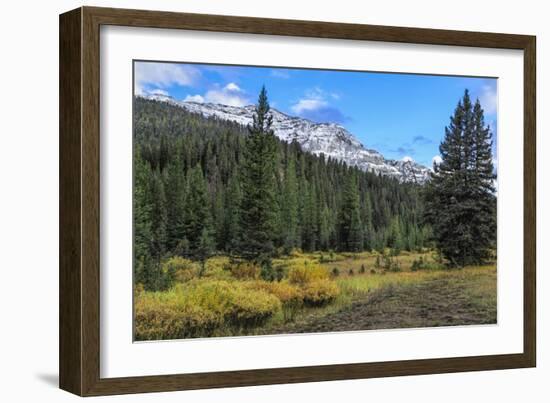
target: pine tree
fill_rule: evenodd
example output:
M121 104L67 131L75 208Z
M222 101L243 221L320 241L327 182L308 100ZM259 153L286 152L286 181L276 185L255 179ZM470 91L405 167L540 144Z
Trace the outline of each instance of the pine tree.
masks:
M226 214L224 197L225 199L224 191L224 187L220 181L216 181L213 187L215 188L213 198L211 212L212 210L213 226L213 234L215 241L215 248L219 250L223 250L227 242L226 234L224 233L225 225L225 216Z
M387 239L387 246L393 249L395 253L399 253L403 247L403 239L401 227L398 217L394 217L391 222Z
M318 229L319 237L319 250L328 250L330 245L330 241L331 233L330 229L331 227L331 221L330 212L326 204L325 204L321 210L319 217L319 226L318 224L319 230Z
M170 163L167 168L167 176L165 189L167 206L167 248L173 252L185 236L184 225L185 181L185 176L183 168L183 164L180 156L176 155L173 162Z
M242 199L240 209L240 221L241 237L238 248L238 252L243 258L263 264L269 260L274 251L275 225L277 205L275 195L275 167L277 146L271 125L273 119L271 114L265 87L262 87L253 118L253 123L249 127L249 134L246 140L246 144L241 172L242 178Z
M346 180L344 189L342 205L339 213L338 226L338 235L339 249L347 251L358 251L362 250L363 244L363 239L362 226L360 212L360 203L356 177L354 171L349 171Z
M281 204L283 228L283 244L286 251L288 252L293 248L298 247L298 194L295 161L290 155L285 172L283 195L284 199Z
M363 230L360 215L359 208L354 208L351 212L351 217L349 233L347 244L347 250L351 251L356 252L363 250Z
M492 249L496 249L496 193L495 184L496 176L493 165L492 146L492 135L489 127L485 125L483 110L477 99L473 109L474 119L474 132L472 168L474 171L473 180L470 186L474 188L473 195L476 201L473 224L474 236L477 240L474 254L482 260L489 258Z
M206 261L213 253L215 249L215 245L214 240L210 231L208 227L203 227L200 234L198 241L194 250L192 248L193 257L201 263L201 269L199 275L201 276L204 274L206 266Z
M226 252L233 252L236 247L240 234L240 210L239 208L242 196L238 176L234 176L229 181L227 195L225 199L225 207L224 230L223 228L224 235L223 237L225 241L223 248Z
M304 215L303 213L304 220L302 224L302 245L304 250L309 251L315 250L317 238L316 200L315 185L308 183L305 188L304 201Z
M484 125L483 111L478 101L473 107L467 89L462 99L458 104L448 126L445 130L445 137L440 146L441 163L434 166L434 172L425 192L425 221L431 225L437 247L451 266L462 266L481 263L488 257L496 239L496 198L493 183L495 177L493 171L490 129Z
M153 197L152 199L151 220L152 239L151 248L151 254L159 263L166 250L166 246L167 234L166 230L167 226L167 208L164 183L164 177L158 168L156 169L151 176L150 193Z
M373 231L372 216L372 207L370 195L368 192L364 192L363 201L361 208L361 220L363 224L363 240L364 242L363 249L368 251L372 250L373 246L373 242L372 235Z
M135 278L137 283L140 283L149 288L152 267L151 256L151 248L152 234L151 221L152 205L151 194L149 190L149 180L151 173L150 169L147 163L142 158L139 150L135 153L134 164L134 191L133 202L134 232L134 246Z
M186 239L188 243L188 247L186 253L187 257L197 260L202 260L206 254L204 251L206 245L212 245L214 241L206 238L212 238L212 219L209 200L206 183L202 171L201 166L197 165L188 172L188 181L184 218L185 216L184 226Z
M155 290L159 290L165 288L166 282L162 270L162 260L167 250L166 248L167 236L166 230L167 226L167 213L165 192L164 185L164 177L158 168L152 172L150 179L149 192L153 196L151 202L151 232L150 253L151 261L146 280L144 285L146 289Z

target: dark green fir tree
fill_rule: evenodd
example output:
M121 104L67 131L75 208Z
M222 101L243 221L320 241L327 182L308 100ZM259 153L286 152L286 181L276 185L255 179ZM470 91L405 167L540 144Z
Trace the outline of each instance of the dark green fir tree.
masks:
M212 217L206 182L204 178L201 166L197 165L188 172L186 199L184 217L184 227L187 244L185 255L191 259L203 261L208 254L205 249L213 249L214 242L212 238Z
M482 263L488 258L496 245L496 197L494 184L495 176L492 158L492 142L490 129L485 125L483 111L478 101L473 105L467 89L462 99L458 104L448 126L445 130L445 137L440 146L441 164L434 164L434 171L425 191L425 221L431 225L436 245L450 266L463 266Z
M363 248L363 226L361 221L360 208L360 200L358 190L357 179L354 171L350 170L347 175L344 189L342 205L339 213L338 224L338 237L340 249L347 251L361 251Z
M245 259L267 266L274 251L274 244L276 220L277 215L275 166L276 166L277 145L272 128L272 117L265 87L262 87L253 117L253 123L248 127L249 133L246 139L246 143L241 170L241 182L242 198L240 206L240 227L241 235L237 252Z

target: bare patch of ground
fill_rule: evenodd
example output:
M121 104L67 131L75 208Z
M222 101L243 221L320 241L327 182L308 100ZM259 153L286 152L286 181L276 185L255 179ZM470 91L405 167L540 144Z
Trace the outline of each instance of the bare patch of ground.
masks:
M341 310L322 317L314 316L305 317L277 328L271 333L299 333L345 331L377 329L409 328L485 324L496 324L496 273L492 271L485 274L473 276L453 273L439 278L433 278L417 284L391 285L372 292L356 300Z

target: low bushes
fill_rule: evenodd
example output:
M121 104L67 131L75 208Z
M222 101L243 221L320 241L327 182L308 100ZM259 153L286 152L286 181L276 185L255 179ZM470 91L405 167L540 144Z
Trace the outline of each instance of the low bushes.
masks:
M326 269L320 266L318 263L303 259L293 261L288 267L288 279L290 283L302 286L306 284L310 283L314 281L327 279L329 275Z
M339 294L339 289L336 283L330 280L328 271L317 263L305 260L300 262L295 262L288 268L288 281L301 289L303 304L311 306L318 306L325 305L333 301Z
M135 339L140 340L150 340L184 338L204 336L211 335L215 328L221 325L220 318L215 313L196 304L173 290L165 292L144 292L137 295L135 299Z
M191 261L182 257L174 256L167 260L163 265L163 270L168 273L171 273L173 278L177 282L186 282L198 277L199 273L199 264Z
M202 277L216 279L222 279L231 280L231 268L230 259L225 256L215 256L206 260Z
M272 316L281 310L282 305L279 299L266 291L249 289L239 282L235 281L202 279L191 281L185 284L178 284L170 290L165 292L141 292L136 295L135 307L136 339L141 340L168 339L211 336L217 332L223 332L223 328L246 328L261 325Z
M279 282L268 282L259 280L245 283L247 288L264 291L276 297L277 297L282 304L283 310L283 318L285 322L287 322L293 319L298 311L304 304L304 293L298 286L291 284L286 280Z
M245 262L239 262L232 265L230 270L233 277L240 280L255 280L260 278L261 269L257 266L251 263Z
M304 304L311 306L322 306L327 304L331 302L338 296L340 292L339 288L336 283L327 279L322 279L313 281L304 285L302 289L303 297Z
M258 280L260 281L245 282L245 288L264 291L277 297L283 305L294 305L301 304L303 298L300 288L286 281L276 282L269 282Z
M340 293L337 283L331 279L330 273L317 262L301 257L294 257L276 267L287 275L280 281L267 281L260 279L261 271L258 266L244 262L232 262L226 257L214 257L207 260L204 265L179 257L173 257L164 262L163 270L174 275L174 285L166 291L146 291L139 287L135 288L135 336L137 340L149 340L220 336L230 334L248 333L248 329L263 325L272 318L287 321L292 320L302 307L318 307L326 305L334 301Z
M184 283L200 277L216 279L231 279L231 274L229 262L229 258L225 257L213 257L207 260L202 267L199 262L194 262L188 259L178 256L173 256L165 261L162 267L164 272L168 274L176 283Z

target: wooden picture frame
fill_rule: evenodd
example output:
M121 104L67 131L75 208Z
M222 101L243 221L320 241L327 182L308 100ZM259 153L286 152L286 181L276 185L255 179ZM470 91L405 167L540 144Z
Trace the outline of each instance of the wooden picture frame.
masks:
M536 366L536 149L535 145L536 83L536 42L534 36L320 22L287 20L87 7L82 7L60 15L60 318L60 388L81 396L87 396L305 382L532 367ZM100 67L100 29L102 25L160 28L342 39L524 50L524 56L524 268L524 302L523 353L498 355L298 367L220 372L113 378L100 378L100 309L99 305L100 185L99 159Z

